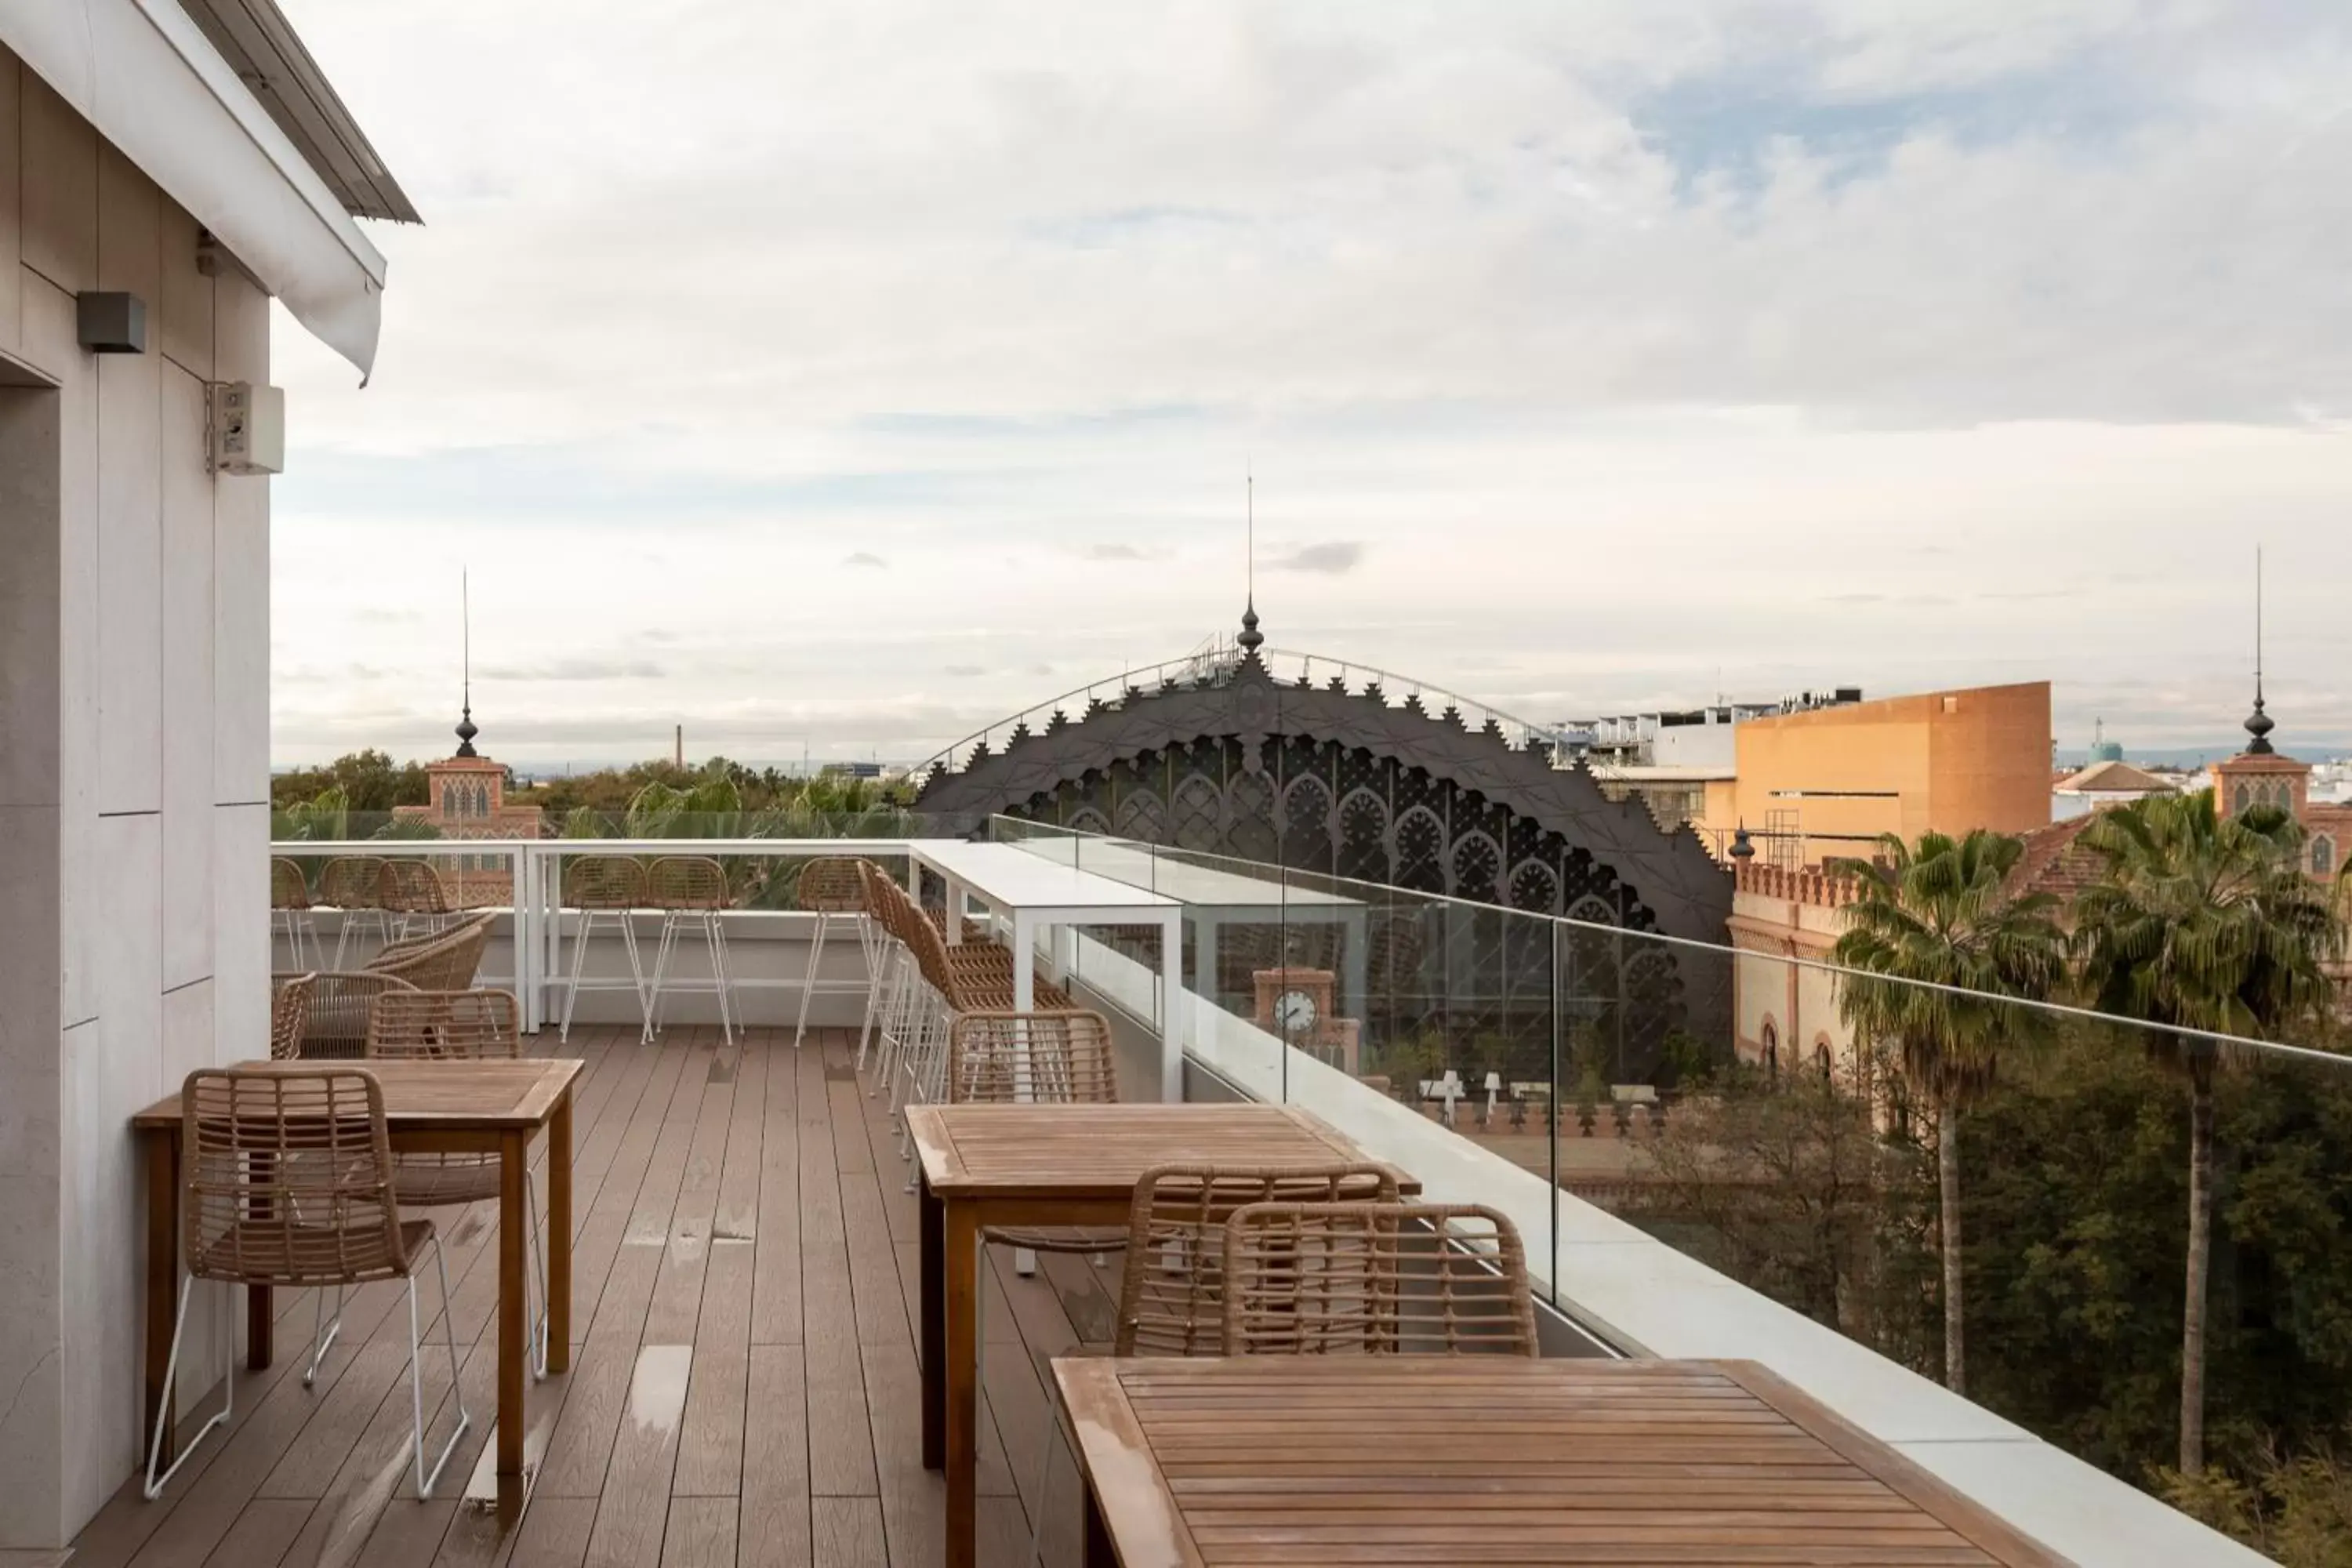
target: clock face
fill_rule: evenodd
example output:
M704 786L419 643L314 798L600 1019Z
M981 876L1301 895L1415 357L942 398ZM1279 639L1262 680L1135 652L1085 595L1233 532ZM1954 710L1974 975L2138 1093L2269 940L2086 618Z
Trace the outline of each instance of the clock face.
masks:
M1280 994L1274 1002L1273 1016L1275 1021L1286 1034L1302 1034L1312 1030L1318 1019L1318 1006L1313 996L1303 990L1290 990Z

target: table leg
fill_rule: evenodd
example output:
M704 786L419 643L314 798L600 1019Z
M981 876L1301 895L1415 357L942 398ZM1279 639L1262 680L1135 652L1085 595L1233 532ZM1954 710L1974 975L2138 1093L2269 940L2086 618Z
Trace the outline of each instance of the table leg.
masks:
M249 1368L257 1371L268 1369L274 1360L274 1300L272 1287L266 1285L251 1285L247 1288L247 1357Z
M147 1184L148 1219L146 1246L144 1422L142 1439L151 1445L159 1424L167 1433L173 1428L175 1401L166 1377L176 1305L180 1222L179 1129L148 1131L142 1139Z
M274 1305L272 1289L267 1285L251 1285L247 1288L247 1359L250 1370L266 1370L272 1363L274 1352ZM250 1157L250 1174L256 1184L264 1184L274 1178L274 1157L257 1152ZM257 1200L255 1212L265 1215L268 1211L268 1199Z
M526 1370L525 1278L529 1218L526 1209L524 1174L528 1151L528 1138L519 1132L501 1135L500 1163L499 1261L497 1442L497 1475L516 1476L522 1473Z
M1118 1562L1090 1480L1081 1477L1081 1489L1083 1503L1082 1563L1085 1568L1118 1568Z
M919 1204L919 1357L920 1382L922 1458L926 1469L942 1469L946 1462L945 1414L944 1220L941 1203L931 1194L927 1179L922 1182Z
M945 1344L944 1348L947 1487L946 1561L950 1568L972 1568L976 1559L977 1480L977 1292L978 1228L975 1205L952 1201L945 1205L943 1234Z
M545 1241L548 1295L548 1372L552 1375L569 1371L572 1305L572 1192L573 1131L572 1089L568 1085L550 1118L548 1155L548 1215Z

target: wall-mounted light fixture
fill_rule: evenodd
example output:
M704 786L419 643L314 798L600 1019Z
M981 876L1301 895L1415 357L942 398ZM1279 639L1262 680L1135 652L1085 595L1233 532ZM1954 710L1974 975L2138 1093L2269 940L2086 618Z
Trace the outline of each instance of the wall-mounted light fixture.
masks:
M77 294L78 333L80 345L93 353L142 353L146 351L147 310L143 300L132 293L118 291L91 291Z

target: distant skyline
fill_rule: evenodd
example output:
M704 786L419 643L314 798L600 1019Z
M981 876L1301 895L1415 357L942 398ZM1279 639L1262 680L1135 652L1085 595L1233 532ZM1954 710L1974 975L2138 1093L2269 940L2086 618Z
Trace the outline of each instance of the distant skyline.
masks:
M2079 750L2097 718L2132 752L2234 748L2252 693L2252 547L2269 551L2268 695L2283 751L2352 752L2352 299L2340 272L2352 241L2352 14L2329 0L1666 0L1394 7L1238 4L776 5L287 2L290 15L429 225L369 230L392 262L373 386L280 321L277 375L289 389L289 471L275 482L273 752L285 764L376 744L404 757L446 754L458 710L458 573L473 575L475 716L484 751L511 763L665 755L679 721L692 755L909 759L1053 694L1232 631L1242 605L1244 469L1258 474L1258 605L1273 644L1402 671L1535 721L1857 683L1873 693L2048 678L2061 746Z

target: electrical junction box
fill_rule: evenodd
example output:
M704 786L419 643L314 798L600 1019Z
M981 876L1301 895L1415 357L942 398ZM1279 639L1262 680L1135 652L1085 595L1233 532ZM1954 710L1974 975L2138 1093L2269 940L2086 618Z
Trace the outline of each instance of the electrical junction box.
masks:
M210 384L211 462L215 472L236 475L262 475L282 473L284 458L284 389L272 385L236 382Z

